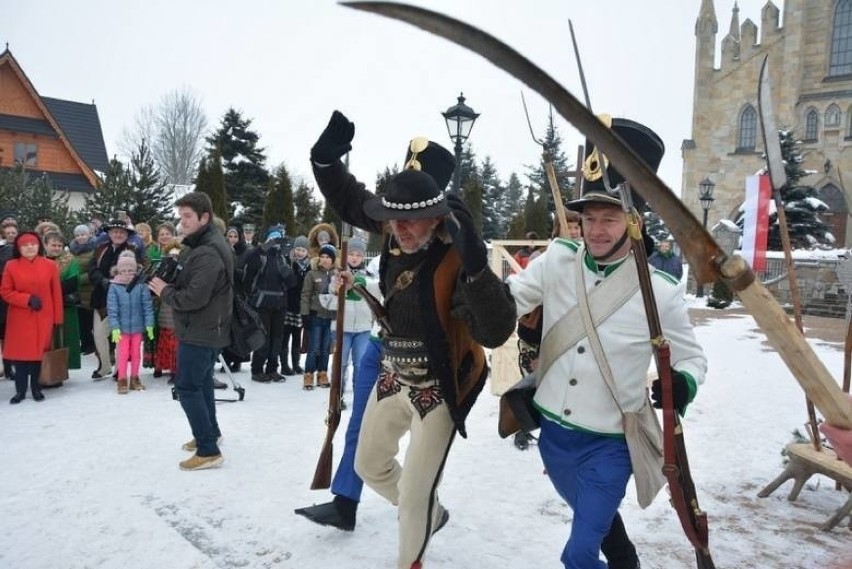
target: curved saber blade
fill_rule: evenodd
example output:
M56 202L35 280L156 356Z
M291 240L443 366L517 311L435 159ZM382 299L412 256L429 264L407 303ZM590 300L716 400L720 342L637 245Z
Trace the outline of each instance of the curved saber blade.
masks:
M782 156L778 129L775 120L773 110L769 75L768 70L768 55L763 60L759 76L758 105L761 128L768 168L773 189L779 192L787 183L787 178Z
M635 190L643 196L663 218L676 238L698 282L710 282L724 277L738 293L740 298L799 383L829 422L843 428L852 429L852 407L837 383L777 302L760 283L755 282L750 267L739 257L728 258L694 216L674 194L617 135L607 128L570 93L530 61L495 38L465 23L418 7L388 2L343 2L344 6L375 13L406 22L465 47L487 59L536 91L552 104L563 117L602 150Z
M700 283L714 282L722 277L716 263L725 257L724 253L689 210L641 159L575 97L552 78L520 54L493 37L469 25L441 14L413 6L388 2L355 1L340 3L344 6L375 13L409 23L472 50L523 82L553 104L559 113L592 141L599 150L608 157L618 170L666 222L675 236L684 256L690 264L694 278Z

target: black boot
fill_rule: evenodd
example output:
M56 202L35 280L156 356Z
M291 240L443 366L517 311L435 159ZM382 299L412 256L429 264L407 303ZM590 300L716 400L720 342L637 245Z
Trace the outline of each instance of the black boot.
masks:
M605 537L601 545L601 550L606 558L609 569L639 569L640 564L635 547L628 537L620 514L617 511L611 525L609 532Z
M353 531L356 524L356 515L358 502L342 496L335 496L332 502L296 509L295 513L303 516L319 525L330 526L346 531Z
M43 401L45 397L42 392L40 383L39 382L40 368L40 364L34 367L30 377L30 387L33 399L38 402Z
M301 348L298 344L297 338L301 337L300 333L294 337L291 348L292 368L294 375L301 375L304 373L304 369L300 366L301 352Z
M25 399L26 396L25 393L17 392L10 400L10 404L18 404Z

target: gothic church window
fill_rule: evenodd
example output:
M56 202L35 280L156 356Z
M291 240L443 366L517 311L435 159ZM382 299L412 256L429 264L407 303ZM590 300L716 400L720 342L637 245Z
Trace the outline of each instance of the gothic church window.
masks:
M805 128L805 133L804 140L810 141L814 141L818 140L819 114L816 109L812 108L806 113Z
M841 113L840 108L835 104L831 104L827 109L825 113L825 127L832 127L836 128L840 126Z
M757 113L753 106L749 104L743 110L740 116L737 146L737 150L753 150L756 144L757 124Z
M845 138L852 139L852 107L847 108L847 128Z
M829 76L852 74L852 0L839 0L836 5L833 24L831 50L829 69Z

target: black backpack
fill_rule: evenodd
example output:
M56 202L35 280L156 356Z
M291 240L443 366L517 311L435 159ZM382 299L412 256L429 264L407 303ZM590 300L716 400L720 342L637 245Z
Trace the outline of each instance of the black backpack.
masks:
M233 292L233 302L230 331L230 344L227 349L239 358L245 360L255 351L263 347L267 340L267 334L262 322L256 310L250 306L243 295L237 293L233 284L233 279L228 277L227 281ZM223 258L223 266L227 266Z

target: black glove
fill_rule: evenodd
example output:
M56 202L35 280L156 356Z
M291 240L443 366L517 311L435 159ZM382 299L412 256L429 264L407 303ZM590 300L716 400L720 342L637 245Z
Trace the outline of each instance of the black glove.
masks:
M455 246L459 253L464 269L468 276L476 276L487 266L487 250L484 242L477 231L470 211L461 198L453 194L449 194L446 199L450 210L445 223Z
M42 308L42 302L39 297L35 295L31 295L28 301L28 306L35 311L40 311Z
M310 156L312 161L319 164L332 164L352 148L351 143L354 136L355 125L340 112L335 109L328 124L312 148Z
M685 375L671 368L672 389L674 405L680 415L683 415L689 402L689 390L688 381ZM662 408L662 389L661 380L658 378L652 382L651 395L653 406L658 409Z

